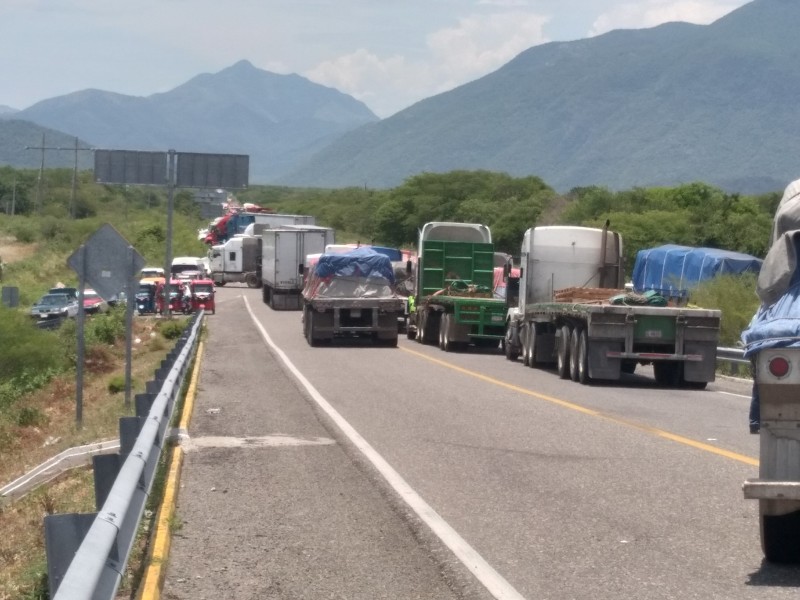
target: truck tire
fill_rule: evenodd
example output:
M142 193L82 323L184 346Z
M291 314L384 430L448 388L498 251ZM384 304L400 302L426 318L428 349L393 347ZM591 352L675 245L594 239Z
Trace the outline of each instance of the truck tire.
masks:
M773 563L800 563L800 546L797 542L800 538L800 510L783 515L765 515L765 500L759 500L761 546L766 560Z
M570 376L570 354L569 350L570 346L571 332L569 326L565 325L560 328L560 339L558 340L557 361L557 373L561 379L568 379Z
M304 324L305 326L307 342L311 347L315 347L320 343L315 337L314 313L313 310L308 310L305 314Z
M680 382L680 363L671 361L654 361L653 363L654 379L658 385L668 387L677 387Z
M416 341L423 345L427 343L426 339L427 319L428 314L426 310L418 314L418 323Z
M526 348L528 359L527 365L532 368L537 368L538 364L536 356L537 336L535 323L528 323L528 334Z
M570 350L570 379L575 382L579 382L579 371L578 367L579 363L579 341L582 330L580 327L576 327L571 330L569 352Z
M590 383L591 379L589 375L588 356L588 336L585 329L581 329L579 334L577 358L578 378L578 382L584 385L588 385Z
M249 288L256 288L260 287L261 283L260 278L259 279L255 273L248 273L245 277L245 282Z
M514 347L513 340L513 333L511 328L511 324L509 321L506 325L506 329L504 341L504 345L505 357L510 361L516 361L519 357L520 353L518 349Z

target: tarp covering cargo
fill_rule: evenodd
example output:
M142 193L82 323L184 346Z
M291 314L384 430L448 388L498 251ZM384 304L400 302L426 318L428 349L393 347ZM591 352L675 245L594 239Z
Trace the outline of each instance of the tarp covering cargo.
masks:
M316 262L303 290L303 296L308 300L318 297L356 298L361 297L396 297L394 288L395 280L394 269L389 257L368 247L362 247L342 254L322 254Z
M745 355L750 356L765 348L784 347L800 347L800 271L797 266L800 253L800 180L795 180L788 185L776 211L770 248L759 275L756 290L762 304L741 337L745 345Z
M653 290L666 297L685 297L689 290L701 282L709 280L719 275L727 274L736 275L748 272L759 274L763 260L747 254L711 248L699 248L676 245L664 245L656 248L640 250L637 255L633 270L632 281L634 289L637 293Z

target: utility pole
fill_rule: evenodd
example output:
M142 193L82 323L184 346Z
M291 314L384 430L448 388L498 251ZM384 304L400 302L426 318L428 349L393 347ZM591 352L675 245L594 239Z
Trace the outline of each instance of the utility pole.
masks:
M78 137L75 137L74 148L56 147L49 147L45 145L45 135L43 132L41 146L37 147L26 146L26 149L37 150L41 150L41 160L39 173L37 182L36 209L37 213L41 213L41 189L45 157L45 150L64 151L70 151L74 152L74 160L71 195L70 201L69 212L71 218L75 218L75 209L77 182L78 162L78 151L94 151L90 148L79 148L79 142Z

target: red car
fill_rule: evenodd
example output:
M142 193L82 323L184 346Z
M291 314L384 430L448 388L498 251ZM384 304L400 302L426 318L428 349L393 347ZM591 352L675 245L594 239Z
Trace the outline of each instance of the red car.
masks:
M88 289L84 289L83 303L84 313L87 314L96 314L108 311L109 307L108 304L95 290L86 288Z

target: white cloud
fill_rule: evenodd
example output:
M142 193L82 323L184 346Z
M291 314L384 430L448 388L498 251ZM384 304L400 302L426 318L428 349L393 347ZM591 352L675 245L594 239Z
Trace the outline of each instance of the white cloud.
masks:
M650 28L668 22L674 22L678 21L699 24L709 24L728 13L739 5L742 1L730 0L640 0L636 2L622 3L611 10L599 16L594 22L588 34L590 36L596 36L615 29L629 29Z
M461 18L455 26L441 29L427 36L427 55L421 59L412 60L398 55L383 57L363 49L323 62L303 74L313 81L336 88L365 102L381 117L387 116L419 100L448 90L489 73L506 63L522 51L546 41L542 30L548 19L538 14L517 11L485 15L473 15ZM380 99L371 96L369 90L383 90Z

